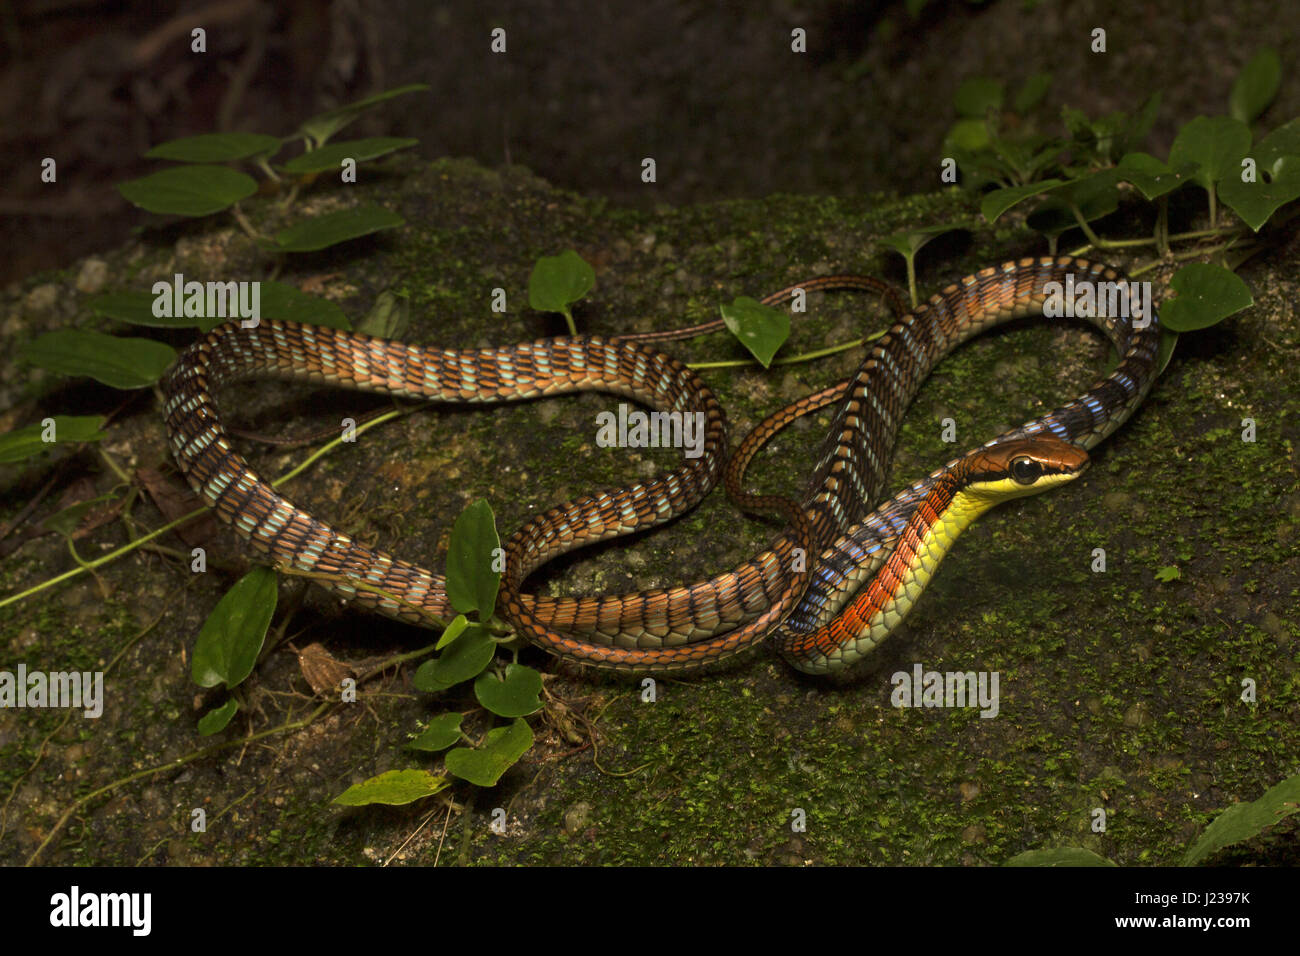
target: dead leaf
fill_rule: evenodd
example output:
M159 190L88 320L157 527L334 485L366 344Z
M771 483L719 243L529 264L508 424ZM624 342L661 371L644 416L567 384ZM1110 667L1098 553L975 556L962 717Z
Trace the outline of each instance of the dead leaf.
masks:
M298 661L301 672L317 696L336 693L343 679L356 676L351 666L334 658L321 643L313 643L303 648L298 654Z

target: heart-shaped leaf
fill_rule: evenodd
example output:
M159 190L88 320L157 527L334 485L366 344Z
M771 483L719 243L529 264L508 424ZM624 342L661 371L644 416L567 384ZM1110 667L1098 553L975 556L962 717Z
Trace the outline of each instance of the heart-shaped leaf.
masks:
M485 627L471 623L460 637L451 644L436 658L422 663L413 678L414 686L419 690L430 693L439 693L457 684L475 677L485 669L495 656L496 644Z
M533 744L533 734L526 721L517 718L511 725L494 729L489 732L482 747L477 749L455 748L445 756L445 765L448 772L479 786L487 787L494 786L506 770L516 762Z
M1118 208L1118 193L1117 184L1123 175L1115 168L1108 168L1067 182L1053 189L1052 196L1059 196L1079 209L1086 221L1090 222L1108 215Z
M460 728L463 718L461 713L452 712L440 715L431 720L427 728L408 744L407 748L428 752L437 752L446 749L461 740Z
M1300 156L1300 118L1297 118L1272 131L1259 142L1251 152L1261 169L1271 174L1275 172L1275 164L1285 156Z
M1252 139L1250 129L1242 121L1226 117L1209 118L1200 116L1185 124L1180 130L1171 146L1168 163L1174 170L1188 164L1194 168L1193 179L1209 191L1215 184L1228 176L1239 175L1241 157L1248 151Z
M1182 268L1171 278L1170 286L1179 293L1176 298L1164 300L1161 309L1161 324L1176 332L1188 332L1212 326L1228 316L1252 305L1254 299L1244 281L1228 269L1213 264L1193 263Z
M1265 182L1258 172L1256 182L1242 182L1240 177L1224 179L1219 186L1219 195L1224 204L1233 209L1252 230L1258 232L1278 208L1300 197L1300 155L1280 157L1273 166L1270 182Z
M1148 201L1172 191L1190 179L1193 169L1188 165L1180 171L1175 171L1166 164L1150 154L1139 152L1126 153L1117 167L1121 181L1132 183Z
M522 717L536 712L542 706L539 697L542 687L541 675L536 671L523 665L511 664L506 667L504 680L489 670L479 676L474 685L475 694L479 702L492 713L509 718Z
M996 190L985 195L981 201L981 213L988 222L993 223L1004 213L1012 207L1030 197L1043 194L1062 184L1062 180L1053 178L1039 182Z
M534 310L567 313L570 305L580 300L593 288L595 280L595 270L575 251L571 249L554 256L539 257L529 277L529 304Z
M755 357L765 368L770 367L771 360L790 334L790 317L784 311L765 305L750 297L741 296L734 299L732 303L719 306L726 327Z

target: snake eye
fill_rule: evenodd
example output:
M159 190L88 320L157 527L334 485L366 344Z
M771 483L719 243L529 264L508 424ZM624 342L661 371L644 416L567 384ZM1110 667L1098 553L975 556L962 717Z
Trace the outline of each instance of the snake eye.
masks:
M1016 482L1023 485L1032 485L1043 473L1042 465L1028 456L1018 456L1011 461L1010 466L1011 475Z

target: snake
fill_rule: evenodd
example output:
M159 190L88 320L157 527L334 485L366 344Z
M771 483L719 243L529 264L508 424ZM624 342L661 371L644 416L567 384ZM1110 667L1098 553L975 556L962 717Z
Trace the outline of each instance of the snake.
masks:
M484 350L412 345L330 328L264 318L254 329L228 322L205 334L179 356L162 380L163 408L171 451L188 484L216 516L275 566L308 574L348 602L412 624L444 623L454 616L443 575L357 541L285 498L234 449L214 395L223 386L255 375L295 379L448 403L487 404L587 391L623 396L664 413L700 415L704 439L700 454L646 481L578 497L531 517L507 540L498 608L517 633L562 659L630 672L689 671L737 658L772 638L779 653L797 669L818 675L844 670L868 655L907 615L959 533L994 504L1071 481L1087 467L1088 452L1130 418L1156 379L1159 324L1153 308L1137 322L1126 311L1101 308L1080 317L1105 334L1120 357L1118 365L1080 397L966 452L878 504L902 416L934 365L969 337L1019 317L1041 314L1050 283L1122 283L1125 277L1107 265L1067 256L1021 258L967 275L900 317L875 342L854 377L776 412L750 433L729 460L724 412L707 384L685 363L631 337L567 336ZM788 525L761 554L700 582L621 595L554 597L524 593L524 581L538 568L567 551L651 528L680 516L698 504L724 476L729 492L743 504L780 512ZM833 405L836 410L800 503L778 496L746 496L740 486L744 466L771 435L801 415ZM798 289L879 288L866 277L824 277L764 298L771 305Z

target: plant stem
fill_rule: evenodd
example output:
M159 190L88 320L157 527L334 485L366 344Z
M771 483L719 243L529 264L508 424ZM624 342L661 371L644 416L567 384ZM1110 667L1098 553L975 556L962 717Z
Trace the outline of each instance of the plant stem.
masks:
M798 364L857 348L881 337L885 334L885 330L881 330L859 339L790 357L777 359L770 363L771 367ZM755 359L742 359L738 360L725 360L710 362L688 363L688 367L694 370L707 369L744 367L761 364Z
M238 203L234 203L230 208L231 213L240 227L248 236L256 241L267 238L256 229L243 213Z
M255 163L266 175L271 180L278 183L281 179L278 174L274 171L265 157L259 157Z

